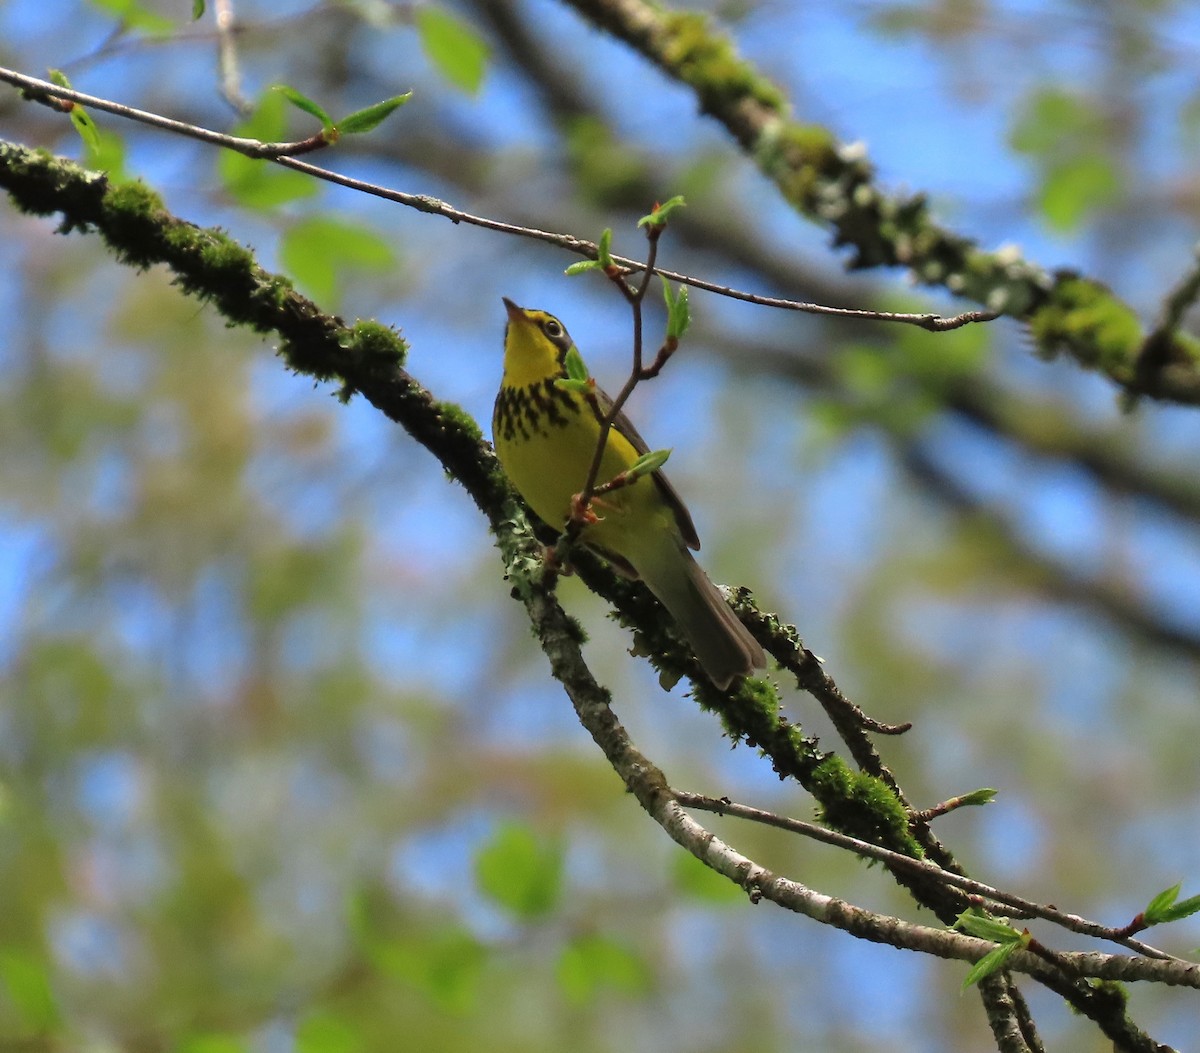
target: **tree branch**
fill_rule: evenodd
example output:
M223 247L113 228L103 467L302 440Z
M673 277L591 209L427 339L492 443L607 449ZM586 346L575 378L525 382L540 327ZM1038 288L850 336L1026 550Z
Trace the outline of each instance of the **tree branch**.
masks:
M1194 964L1128 936L1122 927L1106 926L976 881L958 873L945 870L931 863L902 855L824 827L734 802L679 790L672 790L676 800L684 807L743 819L785 830L917 873L921 873L979 897L978 905L992 913L1005 913L1022 918L1037 917L1050 921L1070 931L1120 944L1146 957L1178 962L1191 968Z
M646 0L565 0L587 20L627 43L669 76L694 90L702 111L718 120L794 209L832 232L834 246L851 248L850 268L904 265L919 282L935 285L1028 324L1040 351L1047 356L1066 353L1082 366L1104 373L1127 394L1200 405L1200 345L1176 331L1165 338L1157 369L1138 368L1144 339L1136 313L1099 283L1063 271L1052 275L1008 249L990 253L934 222L924 196L890 197L875 184L875 174L860 144L840 144L827 129L795 122L783 94L737 53L731 41L714 31L707 16L651 4Z
M592 261L598 258L598 245L585 239L499 221L461 211L432 196L411 194L350 177L298 159L295 155L313 152L329 145L320 134L293 142L270 143L229 135L63 87L0 67L0 80L22 89L26 96L36 101L63 100L97 109L182 136L226 148L252 158L269 161L325 181L460 223L549 243ZM700 278L658 268L657 272L671 280L722 296L762 306L811 314L856 318L869 321L909 324L931 331L947 331L974 323L994 320L996 313L973 311L947 317L931 313L916 314L837 307L751 293ZM615 255L611 259L632 272L644 272L646 263Z

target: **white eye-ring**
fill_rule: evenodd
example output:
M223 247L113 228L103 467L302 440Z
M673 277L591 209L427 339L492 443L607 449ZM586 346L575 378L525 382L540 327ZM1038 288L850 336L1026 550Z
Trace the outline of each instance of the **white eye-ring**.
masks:
M564 330L561 324L555 319L549 318L544 322L542 327L545 334L552 339L556 339L560 337L564 334Z

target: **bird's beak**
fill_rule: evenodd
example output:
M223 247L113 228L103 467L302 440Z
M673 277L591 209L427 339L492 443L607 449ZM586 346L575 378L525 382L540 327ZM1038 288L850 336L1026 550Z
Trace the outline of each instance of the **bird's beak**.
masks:
M502 297L502 302L504 303L508 316L510 322L519 321L523 321L525 316L521 308L507 297Z

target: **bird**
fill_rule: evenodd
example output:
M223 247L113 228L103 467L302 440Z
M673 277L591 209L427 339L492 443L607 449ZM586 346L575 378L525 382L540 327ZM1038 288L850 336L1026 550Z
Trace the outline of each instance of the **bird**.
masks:
M568 378L568 353L582 361L562 321L546 311L522 308L504 296L507 319L502 380L493 411L493 444L504 472L535 514L551 528L563 530L585 486L611 400L590 378L585 393L578 384L559 384ZM701 546L691 516L661 468L591 499L578 539L606 559L621 575L642 580L675 620L709 680L720 690L766 666L765 653L691 554ZM594 483L603 484L629 469L649 447L622 412L614 419Z

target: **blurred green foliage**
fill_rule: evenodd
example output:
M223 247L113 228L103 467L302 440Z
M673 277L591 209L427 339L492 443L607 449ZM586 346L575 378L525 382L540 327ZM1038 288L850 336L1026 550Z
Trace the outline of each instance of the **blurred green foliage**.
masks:
M1122 184L1117 164L1110 154L1111 142L1106 132L1104 113L1089 99L1052 85L1036 91L1027 98L1015 121L1010 138L1013 148L1031 159L1037 169L1040 186L1038 195L1041 210L1051 228L1072 232L1097 211L1111 205L1120 193Z
M471 94L477 93L482 85L488 62L489 47L479 34L468 24L442 7L432 4L423 4L416 9L415 22L425 54L431 63L449 84Z

